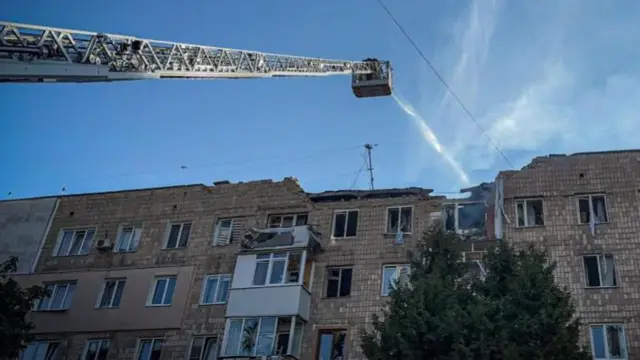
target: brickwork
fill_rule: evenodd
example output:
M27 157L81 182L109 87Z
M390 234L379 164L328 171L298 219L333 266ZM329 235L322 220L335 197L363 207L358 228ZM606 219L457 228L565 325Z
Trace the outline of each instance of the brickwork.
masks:
M619 323L624 324L630 359L640 359L640 257L640 151L628 151L543 157L534 159L531 164L520 171L503 172L498 176L504 178L504 211L511 222L505 222L505 238L517 244L534 243L544 247L549 251L551 259L557 262L556 278L559 284L566 286L571 292L583 323L583 340L588 344L589 335L588 324ZM618 286L611 288L587 288L582 255L604 253L613 255L616 269ZM595 235L592 235L589 225L579 225L577 196L585 194L605 194L608 219L608 223L595 225ZM528 198L543 198L544 226L521 228L516 227L516 199Z

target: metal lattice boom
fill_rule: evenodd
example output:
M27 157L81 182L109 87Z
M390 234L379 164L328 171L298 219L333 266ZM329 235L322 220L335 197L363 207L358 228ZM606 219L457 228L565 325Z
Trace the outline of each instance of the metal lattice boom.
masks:
M0 82L94 82L167 78L211 79L216 78L257 78L283 76L319 76L357 74L390 73L390 63L374 60L357 62L292 56L145 39L129 36L90 32L5 22L0 22Z

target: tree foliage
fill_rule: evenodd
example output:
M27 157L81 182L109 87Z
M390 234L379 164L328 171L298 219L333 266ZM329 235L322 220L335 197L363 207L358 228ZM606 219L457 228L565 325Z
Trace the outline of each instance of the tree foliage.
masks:
M18 258L12 257L0 265L0 359L14 359L18 357L20 352L32 338L30 332L34 327L33 323L26 319L26 315L31 309L35 301L48 295L46 290L42 287L38 286L33 286L26 288L21 287L19 283L10 276L17 270Z
M575 310L568 292L554 283L554 264L549 263L546 253L533 247L520 251L502 241L488 251L484 262L487 272L484 280L468 277L468 264L461 261L460 242L457 236L437 226L425 235L421 253L413 263L408 284L399 283L391 292L388 304L379 315L374 315L372 329L361 331L362 349L368 360L485 359L526 359L530 360L555 359L591 359L587 351L579 344L579 320L574 316Z

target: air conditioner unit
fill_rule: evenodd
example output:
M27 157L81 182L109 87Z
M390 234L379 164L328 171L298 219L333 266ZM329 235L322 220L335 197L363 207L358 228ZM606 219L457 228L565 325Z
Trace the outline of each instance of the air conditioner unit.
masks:
M102 239L97 241L96 248L100 251L107 251L112 249L113 247L113 245L110 239L106 238L107 239Z

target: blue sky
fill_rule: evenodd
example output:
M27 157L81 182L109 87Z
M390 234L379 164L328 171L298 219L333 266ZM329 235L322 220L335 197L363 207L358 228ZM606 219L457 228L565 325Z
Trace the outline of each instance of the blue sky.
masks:
M303 2L262 1L244 2L129 0L124 7L77 0L60 2L39 1L5 3L1 20L138 36L148 38L316 57L357 60L368 57L391 60L395 71L394 86L399 97L421 120L409 116L392 98L358 99L351 94L349 77L290 79L192 81L168 80L107 84L1 85L0 95L3 100L0 121L0 198L11 198L58 194L63 185L73 193L229 180L238 181L296 176L307 191L352 187L362 163L363 143L379 143L372 153L377 187L423 186L442 192L456 191L470 183L493 180L498 171L510 168L481 132L453 100L374 0ZM389 0L385 2L517 169L534 157L546 154L639 147L636 100L640 98L639 54L637 24L640 19L640 3L632 1L603 2L598 0L526 1L448 1ZM363 173L355 182L355 188L367 188L367 176ZM439 141L439 152L434 149L433 136Z

